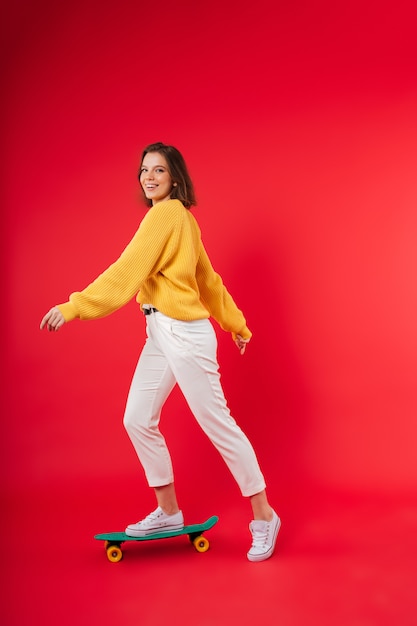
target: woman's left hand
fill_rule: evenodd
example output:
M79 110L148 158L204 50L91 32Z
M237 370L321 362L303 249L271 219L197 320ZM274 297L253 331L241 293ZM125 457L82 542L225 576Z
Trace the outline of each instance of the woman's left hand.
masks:
M239 350L241 355L245 354L246 346L249 343L250 339L243 339L240 335L236 335L236 337L235 342Z

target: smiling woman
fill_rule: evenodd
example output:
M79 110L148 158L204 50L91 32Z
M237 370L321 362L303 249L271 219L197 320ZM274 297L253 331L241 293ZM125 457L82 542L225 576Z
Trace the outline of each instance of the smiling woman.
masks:
M156 152L149 152L143 160L140 172L140 182L146 198L152 201L152 205L170 199L173 187L177 186L177 182L173 182L168 169L168 165L164 156Z
M145 195L146 203L149 207L164 198L179 199L185 208L189 208L196 204L194 187L182 154L173 146L168 145L158 142L149 145L143 150L139 175L139 180Z
M177 502L171 456L159 427L162 408L175 385L179 386L198 423L221 455L240 488L242 495L250 498L254 518L250 526L252 544L247 556L250 561L262 561L272 556L281 522L267 500L265 481L252 445L230 413L221 385L217 357L217 338L208 317L213 317L225 331L229 331L242 356L252 334L241 311L237 307L219 275L214 270L202 243L200 228L188 207L195 203L193 187L183 157L174 147L161 144L153 144L143 151L139 178L147 203L151 205L137 232L118 260L85 289L71 295L69 301L51 309L43 318L41 326L53 331L75 318L93 319L109 315L129 302L135 294L146 318L147 340L140 356L130 389L124 417L124 424L145 472L148 483L155 491L158 508L140 521L127 526L125 534L134 537L183 528L184 519Z

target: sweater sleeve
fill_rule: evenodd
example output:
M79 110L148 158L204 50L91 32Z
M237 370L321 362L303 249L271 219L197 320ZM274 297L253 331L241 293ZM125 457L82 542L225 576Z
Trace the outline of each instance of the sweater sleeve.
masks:
M75 318L86 319L93 319L107 316L129 302L138 292L144 281L150 276L158 272L169 259L177 245L178 225L181 218L181 214L176 203L161 202L150 209L141 223L138 230L119 258L82 291L72 293L68 302L58 306L67 322Z
M196 276L200 294L200 299L211 315L220 325L223 330L231 332L234 340L237 334L241 335L243 339L248 339L253 335L246 325L246 321L241 310L236 305L232 297L227 290L220 275L214 270L203 244L201 242L199 257L196 270Z

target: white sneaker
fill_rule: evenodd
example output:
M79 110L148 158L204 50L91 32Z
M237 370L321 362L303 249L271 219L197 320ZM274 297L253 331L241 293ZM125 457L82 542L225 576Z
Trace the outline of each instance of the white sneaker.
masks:
M271 557L274 551L277 538L281 523L280 519L273 510L273 518L270 522L258 520L255 520L250 523L249 527L252 534L253 542L251 548L247 554L248 559L253 562L262 561Z
M174 530L181 530L184 526L183 515L181 511L172 515L166 515L160 506L156 510L151 513L143 520L138 522L139 523L129 525L125 530L125 534L131 537L141 537L160 532L164 532Z

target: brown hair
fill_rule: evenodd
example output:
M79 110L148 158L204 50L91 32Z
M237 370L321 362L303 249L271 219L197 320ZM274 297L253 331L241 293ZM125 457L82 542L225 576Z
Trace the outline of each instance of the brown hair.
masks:
M167 145L160 142L148 145L143 151L141 161L141 165L146 154L155 152L164 156L167 163L169 173L175 186L173 187L170 195L171 199L178 199L187 209L196 204L195 194L193 184L191 179L184 159L181 153L173 146ZM145 198L145 201L148 206L152 206L152 200ZM140 171L138 177L140 178Z

